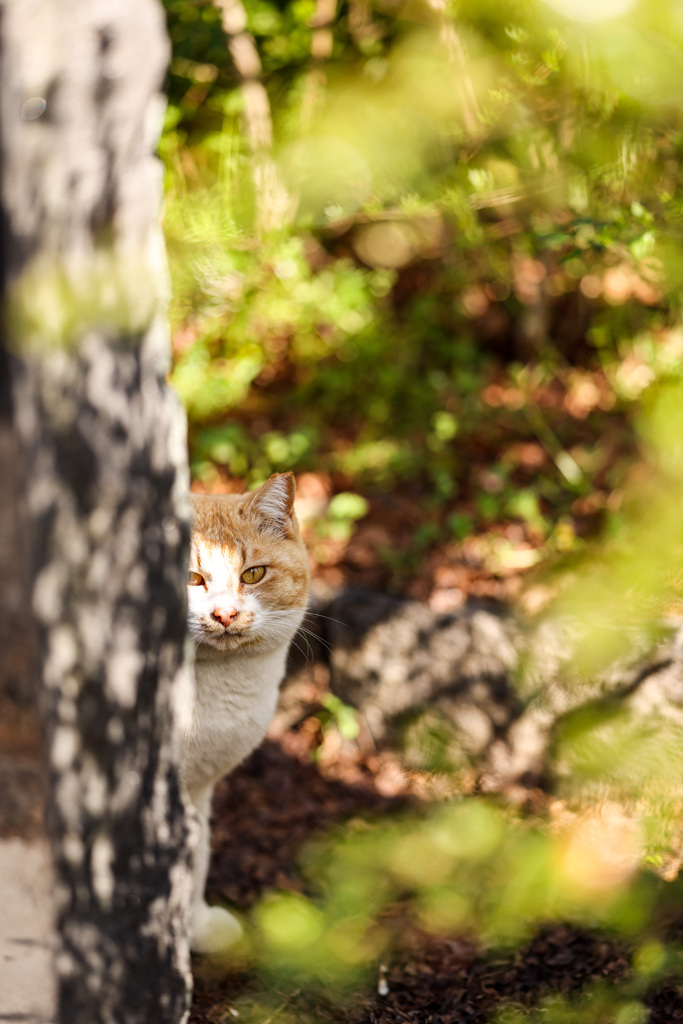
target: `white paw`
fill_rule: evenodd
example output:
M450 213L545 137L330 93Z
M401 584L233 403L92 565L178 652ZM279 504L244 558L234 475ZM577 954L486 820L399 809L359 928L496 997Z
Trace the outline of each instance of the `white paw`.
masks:
M191 948L193 952L201 954L214 955L224 952L236 944L242 936L242 927L236 918L226 910L220 907L211 907L203 904L196 908L193 915L191 939Z

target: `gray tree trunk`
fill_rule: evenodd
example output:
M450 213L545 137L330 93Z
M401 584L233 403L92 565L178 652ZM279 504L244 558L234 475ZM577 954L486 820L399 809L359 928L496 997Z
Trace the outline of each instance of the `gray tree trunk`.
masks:
M179 710L190 678L185 658L185 573L189 526L183 416L166 384L168 344L164 315L166 279L160 226L161 171L153 155L164 107L160 89L168 54L161 8L149 0L0 0L0 202L6 345L20 357L13 382L15 423L22 450L25 512L30 551L37 668L48 773L48 828L56 874L59 1020L65 1024L175 1024L186 1016L191 981L187 929L190 894L190 833L179 783Z
M0 588L0 698L3 714L10 705L15 715L22 714L33 706L35 695L31 678L31 647L30 622L25 614L29 602L26 539L21 516L22 468L19 447L12 424L12 402L10 378L10 356L5 350L0 349L0 565L2 569L3 582Z
M272 154L273 138L273 125L269 98L262 80L262 65L254 38L247 28L247 15L242 0L213 0L221 13L221 20L235 68L240 80L244 109L243 119L246 137L251 156L256 205L256 229L259 234L280 228L291 219L294 205L283 182Z

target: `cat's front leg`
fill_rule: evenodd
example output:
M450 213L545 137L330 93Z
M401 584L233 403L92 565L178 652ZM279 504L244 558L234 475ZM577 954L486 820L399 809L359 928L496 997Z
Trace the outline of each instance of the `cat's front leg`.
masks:
M224 908L206 905L204 894L210 859L210 817L213 786L190 793L190 797L199 817L201 832L196 856L193 880L193 898L190 943L192 952L203 954L219 954L229 949L238 942L242 934L242 927L236 918Z

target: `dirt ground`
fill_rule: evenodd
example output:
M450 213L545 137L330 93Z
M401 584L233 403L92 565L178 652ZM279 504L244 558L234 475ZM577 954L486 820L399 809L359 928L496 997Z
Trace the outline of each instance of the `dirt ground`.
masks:
M400 908L396 908L396 931L400 938L386 964L378 964L369 981L349 995L331 988L311 990L293 978L286 986L272 983L257 964L238 958L226 967L195 961L195 989L190 1024L225 1024L234 1020L257 1024L403 1024L486 1024L519 1024L540 1007L543 1014L557 994L569 999L600 983L618 987L629 983L633 950L609 937L557 924L540 930L526 946L504 954L487 952L468 937L431 938L403 922ZM221 783L216 794L210 897L230 903L247 917L259 897L273 889L303 891L305 883L297 863L308 840L353 818L377 818L445 795L430 780L402 770L396 757L389 753L362 758L332 730L321 729L315 686L309 681L288 695L265 743L232 776ZM36 744L14 742L14 749L2 758L0 869L0 993L0 1021L16 1024L50 1024L53 994L50 970L50 912L49 875L41 842L39 782ZM656 985L646 996L650 1024L672 1024L683 1019L683 988L672 976ZM622 1024L622 1018L601 1013L598 1005L585 1019L598 1024ZM676 922L673 934L683 936L683 928Z
M609 937L559 924L541 929L527 945L506 954L487 952L468 937L433 938L404 923L397 907L397 942L390 961L378 966L370 981L350 996L330 988L312 991L293 978L273 992L272 983L253 965L242 963L217 969L197 961L191 1024L216 1024L236 1020L269 1024L277 1019L304 1024L401 1024L522 1023L538 1008L542 1015L556 996L572 999L593 986L619 987L631 980L633 949ZM209 884L210 895L247 913L261 895L274 889L306 891L296 860L308 840L350 818L381 816L442 795L414 775L404 774L391 754L360 762L342 743L315 761L311 757L320 736L309 717L283 732L277 719L270 737L234 774L219 785L215 802L214 853ZM646 997L650 1024L672 1024L683 1019L683 990L674 979L659 983ZM596 1008L581 1020L604 1024L622 1020Z
M52 938L53 920L52 887L48 852L43 832L43 806L39 760L38 731L33 713L4 700L0 707L0 1021L12 1024L53 1024L55 997L52 969Z
M190 1024L401 1024L519 1024L526 1020L567 1024L576 1019L591 1024L643 1024L627 1000L619 1012L600 1006L600 989L632 992L634 950L624 941L557 923L540 929L525 946L505 953L488 950L470 936L431 937L412 926L400 905L391 909L394 946L352 992L310 985L295 977L274 983L262 961L242 955L221 966L195 960L195 988ZM389 750L367 754L326 724L321 703L327 682L324 666L309 666L284 688L280 708L265 743L237 770L218 786L214 806L213 851L208 898L234 907L248 924L259 898L274 891L307 892L300 860L310 840L343 827L345 822L380 819L454 796L453 784L446 779L403 769L397 755ZM52 1024L54 992L50 968L51 908L42 826L38 736L30 712L14 713L9 706L0 707L0 931L0 1022L19 1024ZM648 1008L650 1024L683 1023L683 989L675 965L641 997ZM553 1016L553 999L577 1000L588 992L597 1002L567 1016ZM674 917L668 924L667 940L678 946L683 938L683 923ZM529 802L543 812L545 794L529 793Z
M52 949L51 937L52 925L51 883L47 847L42 841L14 837L0 840L0 976L0 1021L27 1024L49 1024L53 1020L54 998L54 984L51 967Z

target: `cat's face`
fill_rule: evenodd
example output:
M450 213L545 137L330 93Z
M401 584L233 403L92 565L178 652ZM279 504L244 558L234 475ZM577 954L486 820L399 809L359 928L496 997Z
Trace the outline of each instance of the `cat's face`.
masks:
M196 642L223 651L268 650L287 642L294 634L303 616L308 594L308 560L293 510L295 483L291 473L272 477L256 491L243 495L211 496L192 495L193 521L188 587L188 621L191 634Z

